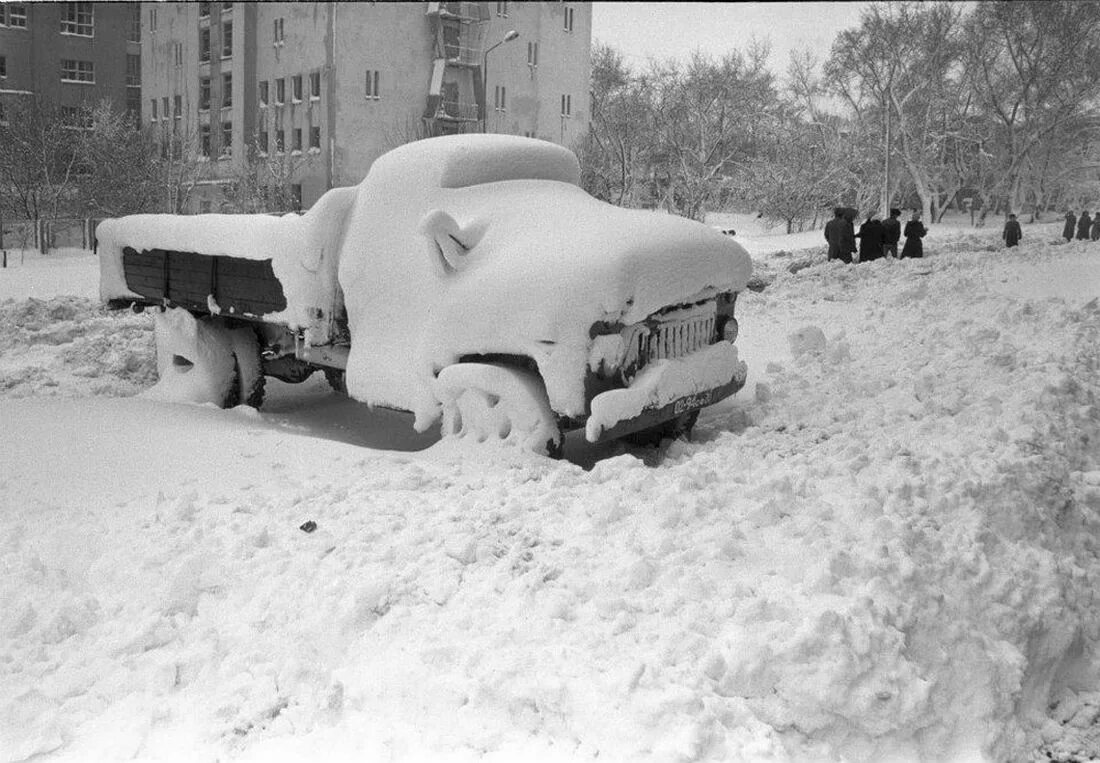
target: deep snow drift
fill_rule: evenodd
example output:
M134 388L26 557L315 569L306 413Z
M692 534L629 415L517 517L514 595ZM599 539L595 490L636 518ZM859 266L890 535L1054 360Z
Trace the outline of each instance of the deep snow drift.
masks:
M1098 689L1100 442L1100 244L1050 245L1058 231L1030 225L1018 251L987 251L997 235L932 231L925 260L785 269L791 257L760 258L771 285L738 302L749 382L738 398L704 412L694 441L656 451L588 451L574 441L562 463L497 448L407 442L396 452L296 433L295 394L319 407L333 396L278 384L272 412L172 405L130 396L154 382L151 317L101 314L88 293L38 302L20 298L39 270L0 271L0 307L0 421L0 756L6 762L44 753L56 760L579 759L621 760L1080 759L1100 755Z

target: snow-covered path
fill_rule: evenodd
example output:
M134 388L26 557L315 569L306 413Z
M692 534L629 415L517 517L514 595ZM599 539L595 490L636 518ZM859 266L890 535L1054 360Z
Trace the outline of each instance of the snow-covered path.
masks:
M664 454L571 446L563 463L488 447L464 448L413 435L401 415L366 412L351 426L350 405L311 381L304 389L275 384L270 411L164 405L129 396L150 383L152 345L147 316L102 316L78 296L45 302L0 301L0 465L0 761L16 761L41 752L56 760L583 759L638 760L1025 759L1041 745L1063 757L1085 742L1097 679L1100 476L1100 307L1100 245L1051 246L1030 235L1018 252L986 251L985 239L971 235L938 241L926 260L782 270L766 291L741 296L742 352L752 375L742 395L707 411L692 443L674 442ZM19 286L0 272L0 298L20 296Z

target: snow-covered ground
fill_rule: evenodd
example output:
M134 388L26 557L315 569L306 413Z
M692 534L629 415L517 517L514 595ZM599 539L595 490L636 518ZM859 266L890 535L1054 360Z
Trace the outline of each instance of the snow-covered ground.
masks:
M436 434L415 435L408 415L371 410L331 393L317 378L297 387L270 381L264 411L164 404L134 396L155 381L151 316L103 313L96 300L96 264L92 255L29 256L0 277L0 760L501 760L1084 760L1100 756L1100 599L1100 243L1057 245L1058 225L1034 225L1015 251L997 247L999 231L933 226L923 259L849 266L825 262L820 232L755 236L747 243L768 286L739 299L741 354L751 373L741 395L704 412L693 439L657 451L591 447L572 435L561 463L490 446L438 443Z

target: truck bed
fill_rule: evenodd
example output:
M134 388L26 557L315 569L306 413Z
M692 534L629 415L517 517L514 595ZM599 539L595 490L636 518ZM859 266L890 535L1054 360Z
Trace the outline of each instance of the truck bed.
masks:
M254 318L286 310L287 302L282 285L274 273L271 259L260 260L208 255L192 252L155 249L138 251L126 246L123 250L123 267L127 287L152 304L180 307L199 312L211 312L209 297L213 299L221 313Z

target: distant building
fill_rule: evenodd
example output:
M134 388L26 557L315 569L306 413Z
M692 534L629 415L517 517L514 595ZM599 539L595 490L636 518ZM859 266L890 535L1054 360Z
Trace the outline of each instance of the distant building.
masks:
M17 98L38 97L43 103L59 107L74 118L81 105L93 105L103 99L110 99L118 109L129 109L136 119L140 117L141 85L140 6L135 3L94 3L90 2L24 3L0 2L0 108Z
M306 208L331 187L358 184L378 155L421 136L482 130L531 136L570 146L587 132L591 34L591 4L554 2L202 3L143 3L143 120L188 137L192 150L214 162L215 181L199 189L194 211L218 210L218 179L224 180L252 149L263 155L295 158L293 187Z

